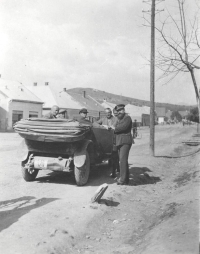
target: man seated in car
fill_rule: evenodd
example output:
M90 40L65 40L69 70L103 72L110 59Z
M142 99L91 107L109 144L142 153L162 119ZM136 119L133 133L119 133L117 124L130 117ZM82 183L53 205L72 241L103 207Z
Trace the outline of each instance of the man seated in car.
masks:
M52 107L49 113L45 114L43 117L43 118L50 119L56 119L59 112L59 107L56 105L52 106Z
M64 108L63 110L59 110L59 112L56 117L57 118L61 119L65 119L65 115L66 111Z
M75 118L73 118L79 122L79 123L88 125L92 126L92 124L87 118L87 116L88 112L86 108L82 108L79 112L79 117Z

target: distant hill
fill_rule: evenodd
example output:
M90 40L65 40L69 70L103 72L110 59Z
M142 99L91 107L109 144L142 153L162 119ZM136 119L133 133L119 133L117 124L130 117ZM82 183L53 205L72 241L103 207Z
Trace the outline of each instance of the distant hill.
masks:
M78 88L69 89L66 91L73 94L74 93L83 94L84 90L86 94L86 96L89 95L99 102L100 103L102 103L104 99L109 102L116 104L122 103L126 105L126 104L130 104L138 106L150 106L150 101L142 100L124 96L114 94L99 90L91 88L80 88L82 87ZM160 103L156 102L155 105L157 107L164 107L168 110L175 111L182 111L189 110L195 106L182 105L165 103Z

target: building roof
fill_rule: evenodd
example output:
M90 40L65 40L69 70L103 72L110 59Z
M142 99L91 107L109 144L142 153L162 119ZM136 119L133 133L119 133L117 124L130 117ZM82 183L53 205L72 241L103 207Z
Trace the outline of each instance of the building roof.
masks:
M111 108L113 110L116 105L116 104L108 102L105 100L104 99L103 103L100 104L105 108Z
M33 86L35 85L26 87L38 97L44 101L43 109L44 108L50 108L54 105L56 105L60 107L58 108L69 109L76 109L87 108L88 111L101 111L105 109L94 99L90 96L89 95L87 96L86 94L85 98L80 94L69 92L64 88L60 91L56 90L54 90L48 85L39 85Z
M72 93L74 92L67 91L73 98L75 100L83 106L80 106L89 109L87 110L99 111L103 111L104 109L104 107L94 99L90 96L86 94L85 93L85 98L83 95L76 93Z
M44 102L23 85L19 82L18 81L6 80L0 78L0 93L4 95L6 97L12 100L25 101L27 101L37 103L42 103Z
M146 106L136 106L131 104L127 104L125 107L126 112L129 114L132 119L132 120L136 120L140 122L141 122L142 116L142 114L150 114L150 108Z
M166 115L166 108L162 107L156 107L156 111L157 117L165 117Z
M82 104L81 104L75 100L74 99L74 98L67 93L66 90L58 91L53 91L48 85L44 85L42 86L27 86L27 88L37 96L44 101L43 109L44 108L50 108L54 105L56 105L60 107L61 108L68 108L79 109L83 107Z
M187 110L185 111L178 111L181 116L184 117L188 115L189 113Z
M173 111L169 110L166 112L166 117L171 118L172 112Z

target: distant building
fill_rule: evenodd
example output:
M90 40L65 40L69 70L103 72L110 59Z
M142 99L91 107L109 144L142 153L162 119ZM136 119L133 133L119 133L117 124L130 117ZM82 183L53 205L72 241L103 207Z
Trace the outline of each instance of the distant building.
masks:
M99 112L104 110L104 108L96 101L84 91L82 95L77 93L70 92L65 88L59 91L58 90L54 90L50 87L48 83L46 81L45 85L38 85L35 83L31 86L27 86L28 89L38 97L42 100L44 101L43 110L43 114L44 114L48 113L53 105L58 105L61 110L66 110L65 117L66 118L72 118L78 116L81 108L87 108L88 112L88 117L91 118L95 117L99 118Z
M187 115L188 117L189 111L185 110L187 111L178 111L179 113L182 117L182 119L186 119Z
M137 122L141 125L145 126L149 125L150 117L150 107L144 106L137 106L132 104L128 104L125 106L125 110L127 114L128 113L132 119L132 121L137 120ZM117 105L109 102L104 99L103 103L101 105L105 108L111 108L113 111L113 108Z
M166 108L162 107L156 107L156 113L158 124L160 124L164 123L164 120L166 116Z
M126 112L129 114L132 119L132 121L137 120L138 123L141 123L139 124L145 126L149 125L150 119L150 107L144 106L138 106L130 104L127 104L125 107Z
M32 93L24 86L18 82L16 81L12 81L8 80L0 79L0 130L4 131L8 130L12 130L12 128L13 124L23 118L40 117L41 117L42 111L42 106L43 102L36 96Z
M171 110L167 110L166 115L166 116L169 120L170 118L171 120L172 112Z
M91 96L86 93L86 91L83 91L82 94L78 93L74 93L69 91L66 92L76 101L83 106L81 107L87 108L88 112L88 116L92 118L92 117L96 117L96 118L100 117L102 111L103 113L104 111L104 107L96 100Z

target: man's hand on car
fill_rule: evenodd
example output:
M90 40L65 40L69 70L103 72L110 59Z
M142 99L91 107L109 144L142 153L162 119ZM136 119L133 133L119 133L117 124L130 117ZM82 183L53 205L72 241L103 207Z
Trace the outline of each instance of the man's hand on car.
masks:
M102 125L102 127L106 128L108 131L109 127L108 125L107 125Z

